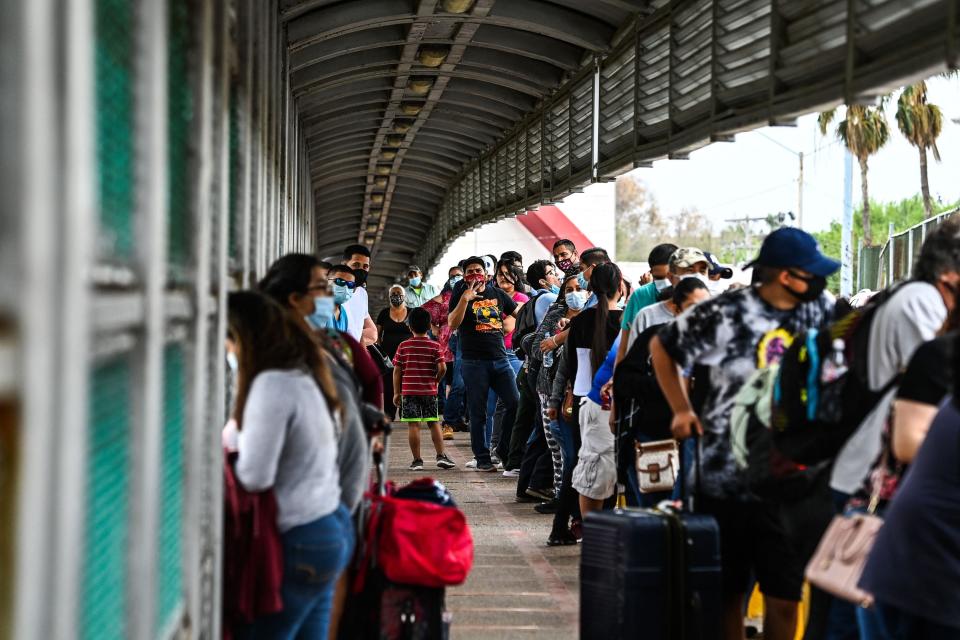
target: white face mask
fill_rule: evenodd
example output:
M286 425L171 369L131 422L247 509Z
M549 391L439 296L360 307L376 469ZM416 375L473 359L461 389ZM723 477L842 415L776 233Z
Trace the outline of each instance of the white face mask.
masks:
M670 287L671 285L669 278L665 278L663 279L657 279L653 280L653 282L657 291L661 291Z
M237 373L239 365L237 357L235 353L229 350L226 354L226 358L228 365L232 372Z
M695 278L701 281L705 286L710 287L711 282L707 276L703 274L697 273L687 274L680 276L680 280L688 278Z

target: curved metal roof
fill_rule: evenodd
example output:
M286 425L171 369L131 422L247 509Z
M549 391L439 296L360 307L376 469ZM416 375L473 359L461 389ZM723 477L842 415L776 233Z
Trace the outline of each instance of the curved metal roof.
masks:
M339 0L280 0L287 41L289 79L306 131L316 203L319 253L335 254L350 242L366 243L375 253L372 282L384 285L413 261L431 267L447 243L472 226L556 200L585 185L661 157L684 158L690 150L748 128L788 120L798 114L841 101L869 99L872 91L951 64L957 50L957 3L951 0Z

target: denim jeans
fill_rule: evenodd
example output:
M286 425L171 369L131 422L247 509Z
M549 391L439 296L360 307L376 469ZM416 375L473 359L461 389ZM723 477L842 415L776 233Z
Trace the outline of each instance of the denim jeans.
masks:
M465 391L461 365L463 360L459 345L459 337L456 333L450 336L449 347L454 354L452 383L445 401L443 411L443 422L451 426L462 423L464 418L464 395Z
M487 410L487 420L488 448L493 449L501 449L500 444L502 440L504 426L508 429L506 440L509 445L513 423L504 425L505 404L493 390L488 393ZM514 371L514 381L522 366L522 362L513 352L508 350L507 358Z
M492 389L505 404L504 422L512 425L515 419L519 396L516 385L515 373L508 359L504 357L492 360L474 360L462 359L462 373L464 381L470 380L470 384L465 386L466 402L470 420L471 447L478 464L490 464L490 452L486 435L487 402L489 393Z
M349 562L354 546L353 524L346 508L342 505L334 512L309 523L292 528L281 535L284 559L283 579L281 594L284 609L280 612L254 620L245 637L279 639L310 638L327 639L334 588L338 578Z

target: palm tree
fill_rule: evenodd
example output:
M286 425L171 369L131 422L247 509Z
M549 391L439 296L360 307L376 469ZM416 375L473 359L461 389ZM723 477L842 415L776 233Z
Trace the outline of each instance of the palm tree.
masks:
M868 158L877 152L889 140L889 128L882 108L859 105L851 105L846 108L846 118L836 126L836 135L859 161L861 173L862 209L862 222L864 237L864 243L868 246L873 246L868 189ZM836 114L835 109L820 114L818 118L819 127L822 135L826 135L828 129Z
M931 148L935 160L940 163L940 156L936 142L942 130L943 116L939 106L927 102L927 87L924 81L905 87L899 98L896 118L899 129L909 143L918 148L920 156L920 168L921 188L925 212L928 217L933 216L933 210L928 181L927 150Z

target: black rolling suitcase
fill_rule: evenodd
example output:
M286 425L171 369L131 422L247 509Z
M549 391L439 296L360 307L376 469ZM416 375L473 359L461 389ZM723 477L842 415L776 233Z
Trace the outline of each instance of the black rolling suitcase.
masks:
M622 509L590 513L584 521L580 583L580 639L587 640L641 639L646 640L713 640L721 635L721 575L719 533L715 518L665 507L661 509ZM695 464L699 474L699 453Z

